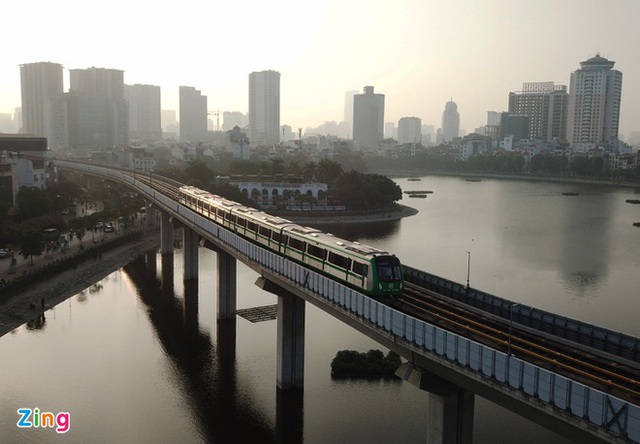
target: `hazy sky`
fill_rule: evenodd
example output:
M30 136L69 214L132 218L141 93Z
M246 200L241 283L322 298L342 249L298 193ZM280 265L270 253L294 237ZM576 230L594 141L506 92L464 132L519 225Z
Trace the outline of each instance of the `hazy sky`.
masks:
M0 81L0 112L10 113L21 103L19 64L48 61L65 66L65 92L68 88L68 69L105 68L125 70L125 82L159 85L162 89L162 109L178 109L178 86L193 86L208 96L208 110L248 112L248 73L269 69L281 72L281 123L304 128L332 120L343 121L345 92L373 84L375 91L386 95L385 121L396 121L403 116L419 116L424 123L440 127L445 102L453 97L461 116L461 128L469 131L486 123L487 110L506 111L509 91L520 91L523 82L551 81L568 86L570 73L597 52L616 63L615 68L623 73L622 105L620 128L622 136L640 128L640 0L254 0L153 2L130 0L113 0L106 2L32 0L4 2L0 9L3 18Z

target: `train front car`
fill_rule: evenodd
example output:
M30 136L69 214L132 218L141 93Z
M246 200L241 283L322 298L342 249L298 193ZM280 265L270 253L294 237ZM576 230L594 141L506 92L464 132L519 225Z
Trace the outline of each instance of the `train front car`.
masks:
M373 295L383 300L394 302L402 295L404 289L403 280L403 273L401 264L399 259L394 255L383 254L374 256L371 261L373 276L373 287L371 291Z

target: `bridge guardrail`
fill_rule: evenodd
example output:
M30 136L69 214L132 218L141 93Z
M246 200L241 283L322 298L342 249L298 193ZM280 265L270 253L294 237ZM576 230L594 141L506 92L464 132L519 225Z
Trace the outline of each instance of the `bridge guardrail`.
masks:
M522 304L515 305L510 301L481 291L473 288L469 288L450 280L419 270L403 265L406 280L449 297L465 304L499 316L509 320L511 310L513 315L513 321L525 326L547 333L636 362L640 362L640 339L614 331L558 315Z

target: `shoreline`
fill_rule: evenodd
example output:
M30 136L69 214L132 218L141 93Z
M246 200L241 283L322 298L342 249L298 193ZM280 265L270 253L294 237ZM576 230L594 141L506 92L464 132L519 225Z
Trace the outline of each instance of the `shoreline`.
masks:
M359 223L382 222L399 220L406 217L412 217L420 212L416 209L402 204L398 204L400 210L396 211L384 211L379 213L348 215L341 215L337 212L332 212L326 215L319 215L316 213L311 217L283 215L273 214L298 224L307 224L318 225L344 223L350 224L355 223ZM304 214L304 211L299 212Z
M68 268L51 278L34 283L22 291L14 294L4 295L0 294L0 338L8 333L37 318L64 301L77 294L128 264L146 252L157 248L160 241L158 230L146 230L141 237L128 244L118 246L104 251L98 260L85 260L79 263L74 267L70 262ZM44 309L40 302L44 298Z
M619 187L626 188L634 188L640 190L640 182L619 181L608 179L595 179L570 177L509 174L484 173L478 172L452 172L430 171L392 170L377 170L373 173L384 175L391 178L408 178L420 176L441 176L467 178L480 178L495 179L518 180L548 182L569 183L591 185L598 185Z

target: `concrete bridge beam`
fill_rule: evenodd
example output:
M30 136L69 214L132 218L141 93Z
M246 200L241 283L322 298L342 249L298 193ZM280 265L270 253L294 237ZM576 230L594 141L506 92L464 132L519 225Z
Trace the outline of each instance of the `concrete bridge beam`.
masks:
M419 388L429 392L427 432L427 444L472 444L473 438L474 394L433 374L414 366L410 363L404 363L396 370L396 375Z

